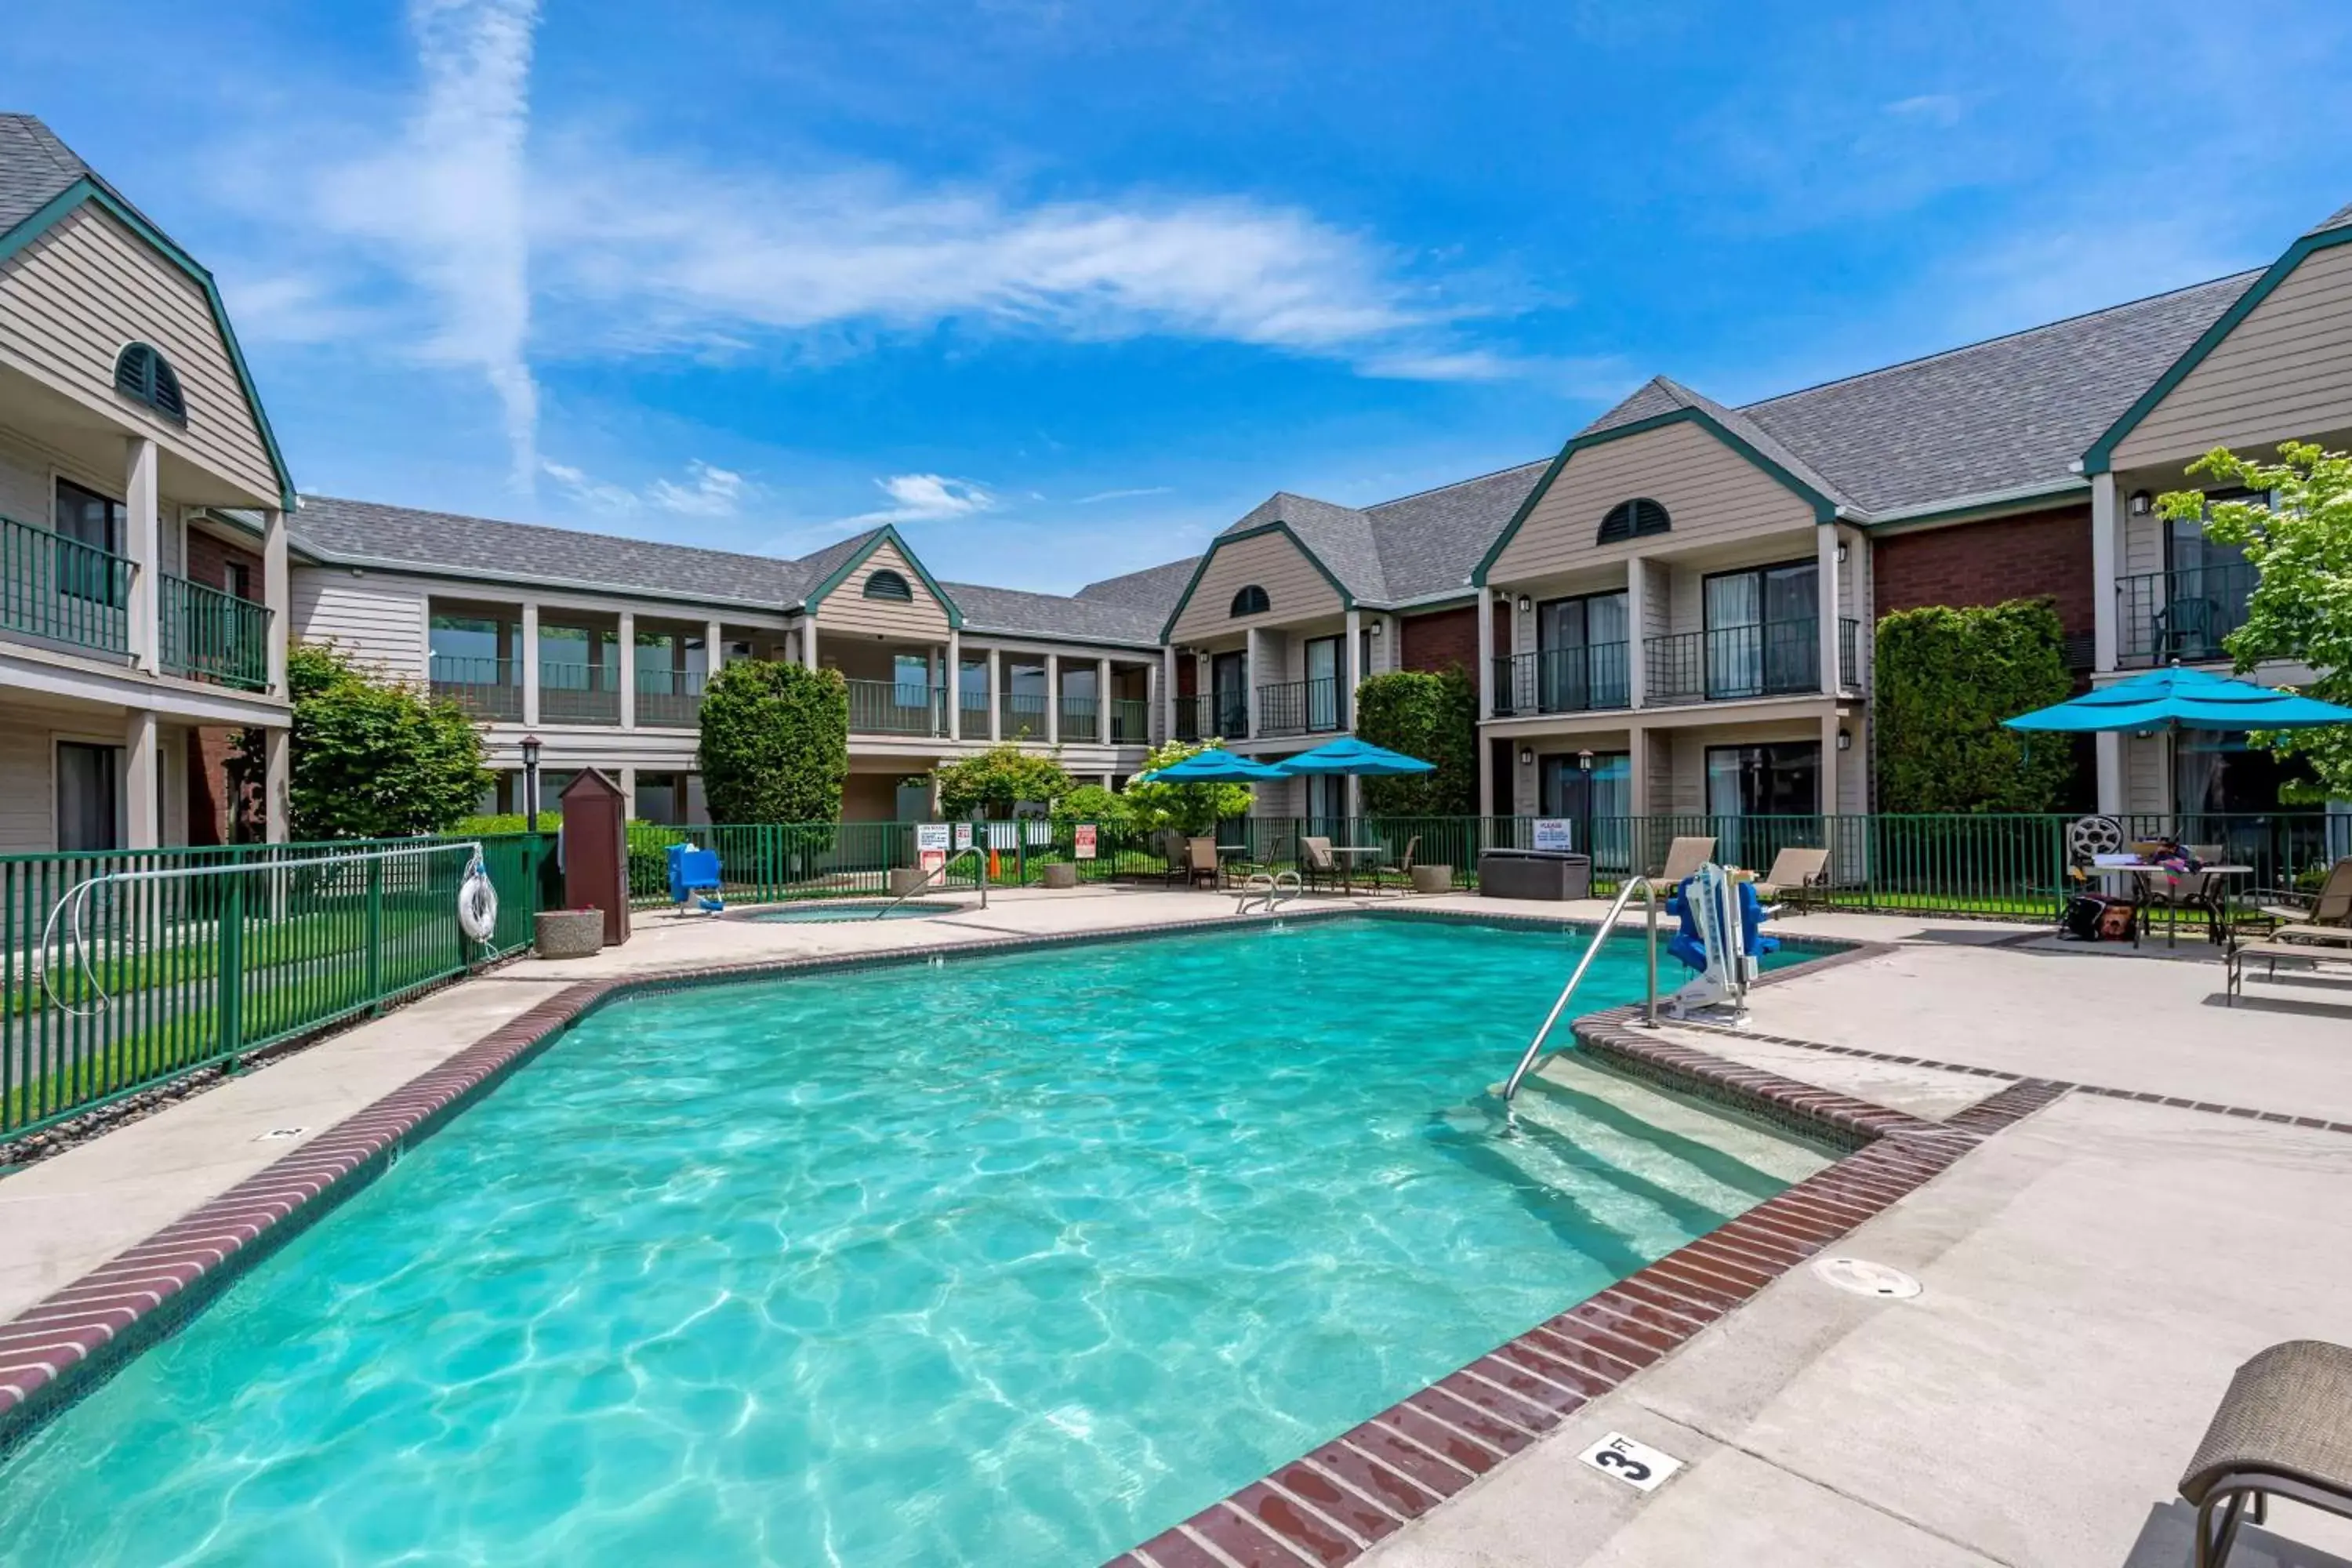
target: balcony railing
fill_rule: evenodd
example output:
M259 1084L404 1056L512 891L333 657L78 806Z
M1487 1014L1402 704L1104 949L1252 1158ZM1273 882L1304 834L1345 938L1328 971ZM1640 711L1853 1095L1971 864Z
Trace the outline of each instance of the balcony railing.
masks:
M1345 727L1346 720L1340 682L1333 678L1263 686L1258 689L1260 727L1263 734L1269 737L1333 732Z
M1495 710L1497 716L1586 711L1627 707L1630 702L1627 644L1619 642L1558 648L1495 658Z
M128 611L133 565L128 559L46 530L0 516L0 630L92 652L119 656L129 653Z
M1841 686L1851 689L1860 686L1860 668L1859 657L1860 624L1855 618L1841 617L1839 624L1839 674Z
M2223 639L2244 624L2257 574L2250 564L2235 563L2123 577L2118 580L2118 662L2125 665L2161 665L2176 659L2194 663L2228 658Z
M619 721L618 664L541 660L540 666L540 722L553 724L617 725Z
M1150 703L1138 700L1113 700L1110 705L1110 742L1120 744L1145 744L1150 737Z
M965 742L986 742L989 737L989 699L985 689L964 689L960 695L959 733Z
M1218 738L1229 741L1249 738L1249 728L1246 699L1243 692L1231 689L1212 694L1179 696L1176 700L1176 739L1192 742Z
M1065 696L1060 699L1060 739L1066 742L1095 742L1098 738L1098 715L1097 700L1091 697Z
M214 588L166 574L160 580L160 662L165 672L251 690L266 690L268 681L270 612L266 606Z
M1001 739L1007 741L1029 740L1042 742L1047 735L1047 699L1042 694L1017 694L1009 692L1002 695L1000 701L1001 720Z
M918 682L848 679L850 729L855 733L939 736L946 734L946 689Z
M705 679L703 672L640 666L635 670L635 720L639 726L671 729L698 729L699 707Z
M435 655L428 663L432 696L453 701L468 713L481 720L520 723L524 717L520 661L495 658Z
M1653 705L1814 692L1820 690L1820 653L1817 622L1811 616L1644 639L1645 700Z

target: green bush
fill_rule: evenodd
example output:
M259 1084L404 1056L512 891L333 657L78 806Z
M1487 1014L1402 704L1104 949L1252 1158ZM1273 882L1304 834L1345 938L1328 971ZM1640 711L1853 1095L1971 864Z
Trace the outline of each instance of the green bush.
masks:
M971 758L938 768L937 776L942 815L950 820L967 819L977 812L992 818L1008 818L1018 802L1053 803L1072 791L1072 781L1056 758L1024 752L1017 743L1005 742Z
M1395 671L1370 677L1357 688L1355 733L1364 741L1433 763L1434 773L1362 781L1361 796L1366 815L1400 816L1472 816L1477 812L1476 692L1468 678L1456 665L1441 672Z
M743 659L728 662L707 682L699 709L699 767L711 819L727 824L833 822L838 820L848 766L848 697L845 680L836 670L809 670L799 663Z
M669 845L691 841L691 834L686 829L633 819L625 824L629 881L633 894L658 893L667 887L667 851ZM528 832L526 817L520 814L493 814L467 817L448 830L452 835L487 837ZM542 811L538 816L539 832L552 837L561 832L562 813Z
M1202 783L1174 784L1146 781L1140 774L1161 769L1222 743L1213 739L1197 743L1171 740L1149 752L1142 771L1129 782L1123 795L1129 814L1129 826L1147 836L1171 827L1191 837L1213 833L1222 821L1248 816L1255 798L1250 784L1234 783Z
M387 679L329 644L297 644L289 650L288 675L292 704L289 826L295 840L407 837L439 833L471 812L493 778L482 766L482 737L471 719L452 702L437 701L412 685ZM257 838L267 773L265 731L242 731L226 768L240 803L244 836Z
M2072 750L2063 735L2029 736L2002 727L2002 721L2068 699L2074 683L2064 663L2063 626L2049 600L2020 599L1988 607L1930 606L1888 614L1878 624L1874 719L1877 726L1879 811L1894 814L2043 812L2053 808L2073 768Z
M1079 784L1053 799L1049 813L1055 824L1093 822L1108 831L1126 828L1132 815L1126 798L1099 784Z

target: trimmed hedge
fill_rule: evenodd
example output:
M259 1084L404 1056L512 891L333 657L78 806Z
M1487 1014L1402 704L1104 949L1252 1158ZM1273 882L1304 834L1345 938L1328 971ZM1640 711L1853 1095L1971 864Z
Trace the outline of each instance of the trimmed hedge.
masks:
M1362 740L1434 764L1435 773L1390 778L1365 778L1361 787L1362 808L1367 815L1410 816L1456 816L1475 815L1477 782L1476 734L1477 698L1469 678L1456 665L1441 672L1395 671L1370 677L1357 687L1355 734Z
M742 659L727 663L707 682L700 704L698 764L712 820L731 823L803 823L838 820L848 766L848 696L845 679L835 670L809 670L796 662Z
M1874 710L1878 754L1878 810L1887 814L2040 813L2054 808L2073 770L2072 750L2063 735L2032 736L2001 727L2003 720L2068 699L2074 685L2064 660L2063 626L2049 599L2018 599L1995 605L1960 608L1932 606L1892 613L1878 622Z

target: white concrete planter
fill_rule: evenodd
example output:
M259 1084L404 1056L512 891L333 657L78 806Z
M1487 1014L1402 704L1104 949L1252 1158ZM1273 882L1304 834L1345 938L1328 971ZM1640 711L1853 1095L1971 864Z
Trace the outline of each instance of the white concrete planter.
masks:
M891 868L887 874L887 888L891 896L898 897L914 893L921 889L928 879L926 873L919 868Z
M604 944L604 915L599 909L545 911L535 914L535 949L541 958L562 959L593 956L600 952Z
M1071 889L1077 885L1076 874L1077 868L1074 862L1053 862L1041 867L1042 887L1051 889Z
M1411 872L1413 891L1418 894L1441 894L1452 890L1453 868L1450 865L1420 864L1413 867Z

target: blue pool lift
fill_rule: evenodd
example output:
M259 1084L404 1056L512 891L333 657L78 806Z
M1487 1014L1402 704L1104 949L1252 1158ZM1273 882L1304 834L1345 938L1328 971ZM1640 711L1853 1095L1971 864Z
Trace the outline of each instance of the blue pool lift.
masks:
M723 911L720 860L714 850L685 843L668 845L667 851L668 891L671 901L682 910L691 899L703 911L715 914Z

